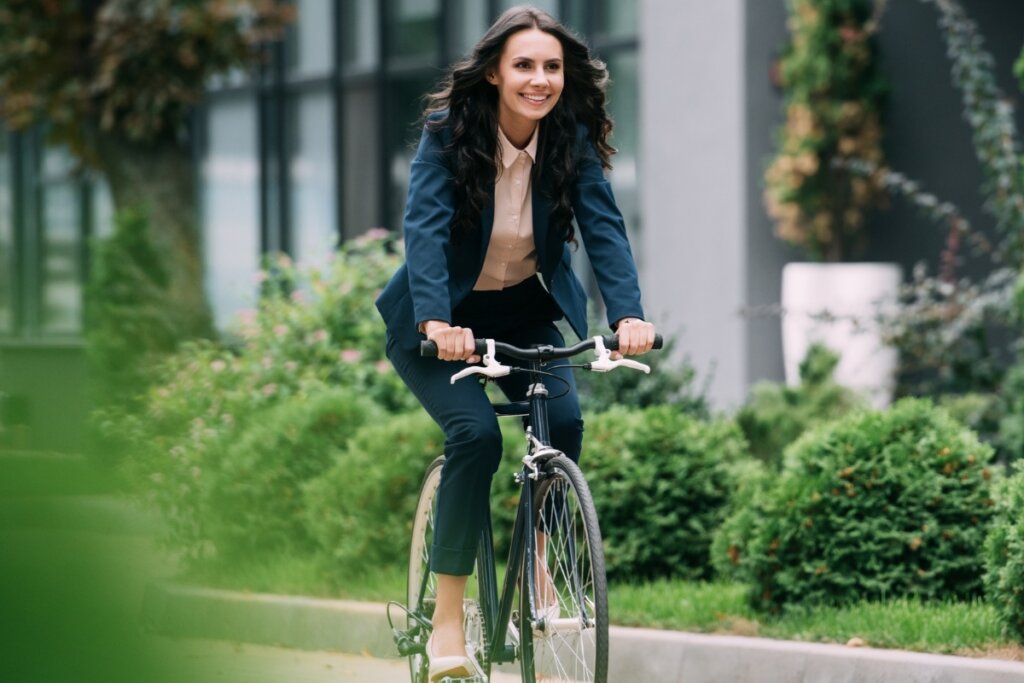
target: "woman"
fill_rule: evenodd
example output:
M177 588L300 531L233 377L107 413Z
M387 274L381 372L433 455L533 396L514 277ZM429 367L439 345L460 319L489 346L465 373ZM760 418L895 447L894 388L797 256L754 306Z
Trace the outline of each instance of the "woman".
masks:
M546 13L526 6L509 9L494 23L468 57L452 67L441 90L429 96L423 135L412 165L404 225L407 263L397 272L376 302L388 329L387 353L395 369L446 434L446 461L439 491L431 569L439 578L432 634L427 646L431 679L473 675L475 668L464 649L462 599L488 503L490 482L501 457L501 437L495 416L481 386L474 381L449 384L450 375L480 358L473 354L473 338L493 338L519 345L534 343L565 345L553 322L564 317L581 339L587 335L585 293L570 269L570 245L576 244L575 218L623 354L643 354L653 346L655 327L643 319L637 276L622 218L604 174L614 150L607 140L613 125L605 110L606 69L575 36ZM579 458L583 426L571 370L556 370L568 383L569 393L548 403L553 445L575 461ZM524 399L528 377L515 373L498 381L510 401ZM438 359L420 358L417 347L424 336L438 345Z

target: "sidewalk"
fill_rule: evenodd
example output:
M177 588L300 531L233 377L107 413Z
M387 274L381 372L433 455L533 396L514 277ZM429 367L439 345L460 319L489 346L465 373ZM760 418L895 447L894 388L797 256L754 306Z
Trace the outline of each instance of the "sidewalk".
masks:
M612 626L610 680L615 683L634 681L675 683L1024 683L1024 663L917 653L728 636L715 636ZM383 604L232 592L154 582L147 587L142 616L148 628L160 634L218 639L282 646L305 650L324 650L366 654L384 659L396 657Z

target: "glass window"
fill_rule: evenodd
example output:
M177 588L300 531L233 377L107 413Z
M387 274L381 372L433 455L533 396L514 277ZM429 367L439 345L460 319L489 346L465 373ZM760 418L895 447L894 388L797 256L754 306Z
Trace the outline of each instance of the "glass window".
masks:
M638 52L634 50L619 50L608 56L607 61L611 82L608 92L608 110L615 123L611 143L619 151L612 158L613 168L609 175L618 205L624 217L634 244L634 256L642 252L637 241L640 237L640 205L638 171L639 121Z
M391 190L390 224L386 227L397 230L401 227L408 188L409 169L422 128L416 125L422 113L422 95L436 85L433 74L419 74L395 80L392 84L389 99L394 118L394 130L388 131Z
M379 49L379 19L378 0L349 0L342 5L343 61L347 71L363 71L371 69L377 65Z
M439 42L438 21L440 14L440 0L391 0L391 13L389 17L390 56L399 57L422 57L433 60L439 52Z
M52 334L72 334L81 331L82 301L82 264L81 185L73 169L74 162L65 148L49 148L44 151L42 169L41 198L41 265L40 282L41 304L40 328L42 332Z
M295 93L289 103L289 142L291 153L289 166L291 243L293 256L302 263L308 265L324 262L337 243L335 151L333 104L330 91L326 88Z
M344 100L344 114L341 127L343 138L343 183L344 187L342 228L345 240L357 236L372 227L378 226L383 222L379 212L381 189L381 158L379 144L381 132L380 117L378 112L377 91L376 87L363 87L346 90ZM393 225L396 229L401 226Z
M638 17L636 0L601 0L597 5L597 20L596 32L604 35L620 37L629 37L636 36L638 32Z
M310 76L327 74L332 68L332 37L333 15L332 8L335 4L324 0L296 0L297 17L287 40L287 67L290 74L298 76Z
M559 18L558 5L558 0L534 0L533 2L525 3L520 0L502 0L499 4L499 8L501 12L518 5L529 4L549 14L553 17Z
M453 40L452 53L460 56L469 54L472 49L488 28L487 3L476 0L452 0L450 14L450 34Z
M208 145L201 167L202 211L204 265L207 290L217 326L223 330L236 312L253 304L255 297L255 276L259 268L260 249L259 200L259 170L257 150L257 124L255 104L250 95L217 98L210 102L207 121Z
M14 295L13 290L14 262L13 216L11 158L8 147L9 137L0 130L0 333L8 333L12 331L14 320Z

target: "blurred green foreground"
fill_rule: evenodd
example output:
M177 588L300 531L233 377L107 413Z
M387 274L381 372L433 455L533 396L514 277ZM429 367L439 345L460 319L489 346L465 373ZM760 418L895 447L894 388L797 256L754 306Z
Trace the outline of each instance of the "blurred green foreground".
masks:
M199 652L195 644L147 636L139 617L146 582L173 574L173 563L160 553L152 539L154 524L123 499L113 495L108 484L83 461L68 456L0 451L0 680L9 683L224 681L239 680L221 660L234 652L211 658L209 651Z

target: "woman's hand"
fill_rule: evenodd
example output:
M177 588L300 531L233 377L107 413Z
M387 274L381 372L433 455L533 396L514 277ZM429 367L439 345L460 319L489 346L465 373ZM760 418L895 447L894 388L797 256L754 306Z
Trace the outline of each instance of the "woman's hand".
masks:
M447 361L459 361L464 360L470 364L481 362L480 356L475 354L475 340L472 330L467 327L452 326L445 321L432 320L424 322L423 331L429 341L433 341L438 347L437 358Z
M619 352L613 352L612 358L617 359L625 355L639 355L650 351L653 347L655 336L655 326L651 323L638 318L628 317L618 321L616 325L616 335L619 340Z

